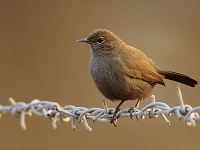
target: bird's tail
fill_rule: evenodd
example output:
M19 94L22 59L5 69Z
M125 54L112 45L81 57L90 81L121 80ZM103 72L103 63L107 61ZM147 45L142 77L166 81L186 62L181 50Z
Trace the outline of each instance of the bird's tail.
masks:
M179 82L192 87L195 87L196 83L197 84L199 83L195 80L185 75L178 73L170 71L165 71L167 70L163 71L159 70L158 73L162 75L161 76L165 79L167 79Z

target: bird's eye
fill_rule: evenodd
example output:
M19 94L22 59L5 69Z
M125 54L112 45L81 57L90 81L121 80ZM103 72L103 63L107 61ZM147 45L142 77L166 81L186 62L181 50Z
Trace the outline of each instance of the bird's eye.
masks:
M98 38L97 42L101 44L102 43L104 42L104 38L103 37L99 37L101 38Z

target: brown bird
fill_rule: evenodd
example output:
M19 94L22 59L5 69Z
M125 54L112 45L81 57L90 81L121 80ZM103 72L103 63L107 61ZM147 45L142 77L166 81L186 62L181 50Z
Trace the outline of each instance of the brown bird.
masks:
M141 51L124 43L120 38L110 31L105 29L97 29L90 34L87 38L77 40L77 42L83 42L88 43L91 55L89 69L92 77L99 91L107 98L112 101L120 101L119 105L116 108L115 112L111 121L115 126L115 117L116 113L120 110L120 106L127 100L137 100L136 107L138 106L140 100L147 98L153 88L156 84L160 84L165 86L163 79L167 79L179 82L187 85L193 88L197 83L197 81L185 75L178 73L170 71L162 70L149 58Z

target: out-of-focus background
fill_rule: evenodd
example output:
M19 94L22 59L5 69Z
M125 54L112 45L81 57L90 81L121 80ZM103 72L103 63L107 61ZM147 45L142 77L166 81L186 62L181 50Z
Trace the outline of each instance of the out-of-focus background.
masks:
M145 1L129 0L131 1L98 1L88 0L84 1L50 0L36 0L32 1L18 0L0 0L0 104L4 106L9 104L7 100L7 96L11 96L17 101L22 101L27 103L36 98L42 100L55 101L62 106L67 105L72 105L86 107L102 107L101 100L102 96L95 86L90 76L88 69L90 54L87 45L82 43L75 43L77 39L85 37L94 30L100 28L105 28L111 30L117 35L126 43L140 49L157 63L161 68L186 74L200 82L200 1L191 0ZM196 127L188 127L174 115L168 117L171 122L170 127L165 123L162 118L139 120L137 123L129 118L119 119L117 128L111 124L98 122L94 123L89 120L89 125L93 128L92 132L87 132L82 124L77 124L77 130L73 131L71 128L71 123L65 123L59 122L56 130L52 129L50 120L42 117L26 117L27 130L23 131L20 127L19 122L19 118L14 118L9 114L5 114L0 120L0 141L1 149L11 150L16 149L27 149L31 150L40 149L98 149L153 149L155 150L168 148L171 149L200 149L199 140L200 124L199 120ZM167 87L157 85L153 92L157 101L165 102L171 107L178 105L176 90L177 82L166 81ZM200 86L193 88L180 84L181 89L183 94L184 102L194 107L200 105ZM127 108L135 105L135 101L124 103L123 108ZM114 103L107 100L108 106L115 108L118 103ZM150 97L141 103L141 108L146 104L150 103Z

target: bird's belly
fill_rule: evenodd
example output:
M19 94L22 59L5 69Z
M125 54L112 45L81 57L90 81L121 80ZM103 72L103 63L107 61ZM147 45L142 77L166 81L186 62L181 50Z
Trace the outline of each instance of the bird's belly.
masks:
M153 86L148 83L144 81L139 79L131 78L118 69L114 68L109 68L103 67L105 68L100 67L100 68L92 70L90 68L91 74L96 85L100 92L107 98L113 101L120 100L140 100L145 98L148 97L149 94Z

